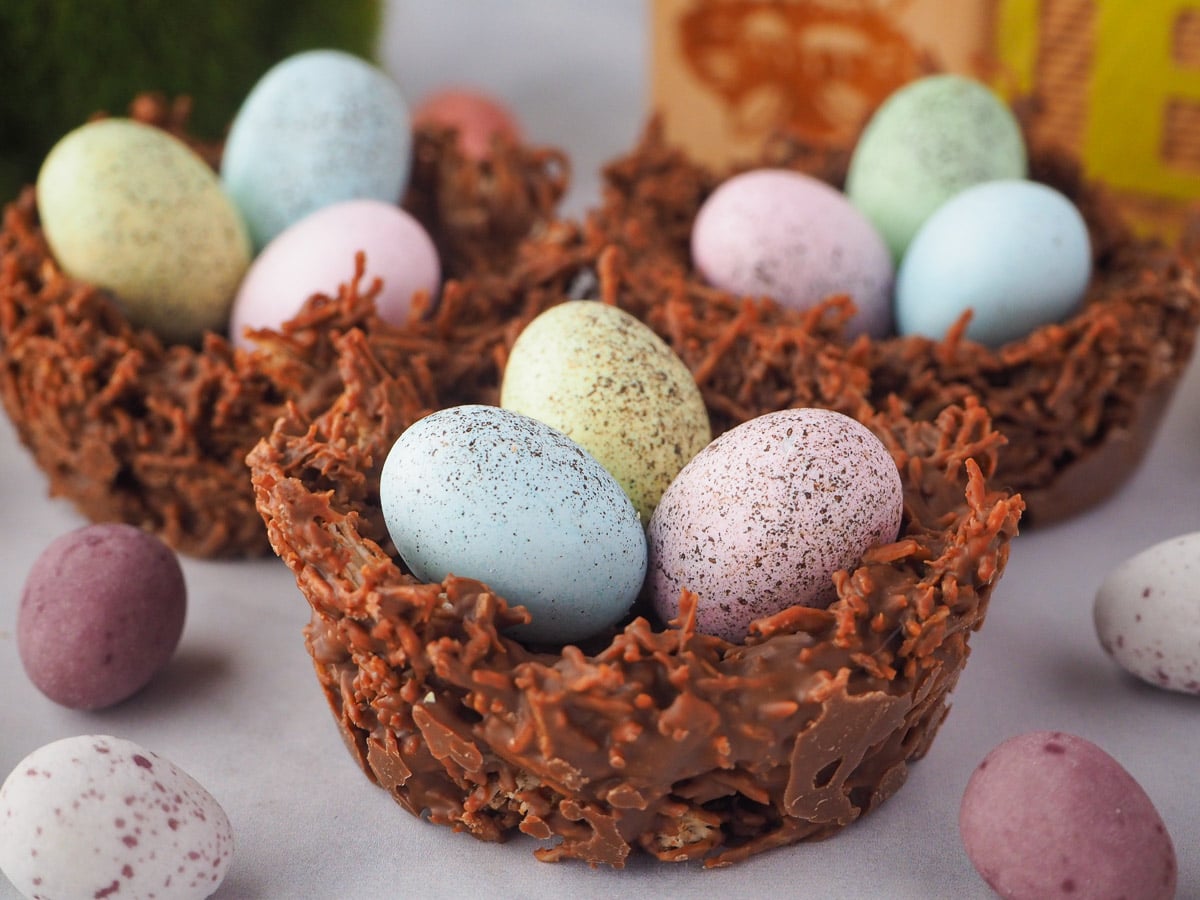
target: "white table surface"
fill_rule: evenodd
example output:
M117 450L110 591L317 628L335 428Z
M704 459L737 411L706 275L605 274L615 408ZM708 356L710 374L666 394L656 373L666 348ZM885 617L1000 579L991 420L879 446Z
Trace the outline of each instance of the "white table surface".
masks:
M526 898L773 896L804 898L962 898L991 896L963 853L955 821L965 781L988 750L1011 735L1041 728L1070 731L1094 741L1120 761L1148 792L1174 838L1180 866L1179 898L1200 898L1200 698L1160 691L1126 676L1105 656L1094 635L1090 613L1096 588L1115 563L1156 542L1200 528L1200 366L1193 363L1143 468L1110 502L1065 524L1020 535L953 700L953 709L928 757L913 766L908 784L879 810L827 842L776 850L729 869L709 871L639 859L622 871L535 862L531 839L493 846L414 819L364 778L345 750L316 682L299 634L309 615L289 573L276 559L247 562L184 561L190 602L183 640L169 667L146 691L113 709L89 714L60 708L32 688L19 663L14 636L22 584L34 559L53 538L85 523L66 502L46 498L46 482L4 418L0 421L0 691L0 777L41 744L75 734L106 733L129 738L175 761L208 788L227 810L236 832L237 853L218 899L453 897ZM643 124L648 42L640 0L427 3L413 0L390 5L381 58L411 98L449 82L483 84L515 106L531 139L563 146L573 157L577 177L566 208L577 213L595 198L598 165L629 148ZM0 898L16 895L0 878Z

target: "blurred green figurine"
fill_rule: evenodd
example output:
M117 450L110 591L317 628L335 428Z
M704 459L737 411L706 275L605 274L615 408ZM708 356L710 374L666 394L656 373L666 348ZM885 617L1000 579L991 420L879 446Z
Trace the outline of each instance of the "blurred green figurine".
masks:
M243 0L228 3L206 0L3 0L0 4L0 205L15 197L21 185L34 182L41 160L58 139L99 110L122 116L137 92L160 91L170 96L188 94L194 99L193 130L203 137L220 137L252 85L272 64L293 53L318 46L342 49L372 60L375 56L384 0Z

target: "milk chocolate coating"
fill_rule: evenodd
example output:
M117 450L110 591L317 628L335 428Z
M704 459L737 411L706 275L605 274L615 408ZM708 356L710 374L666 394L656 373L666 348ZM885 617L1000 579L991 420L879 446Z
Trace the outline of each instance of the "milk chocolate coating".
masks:
M1107 192L1083 179L1078 164L1059 151L1031 147L1030 176L1061 191L1078 206L1088 223L1093 247L1094 276L1080 310L1064 321L1040 327L1027 337L995 349L965 339L963 319L939 342L915 335L849 343L841 322L830 318L831 335L866 372L868 401L879 408L895 397L908 417L931 421L949 404L974 396L991 412L996 428L1010 440L996 473L996 483L1020 492L1028 504L1024 525L1046 523L1072 516L1112 495L1136 469L1153 439L1165 409L1191 357L1200 318L1200 298L1195 265L1197 240L1177 248L1130 234ZM588 224L624 250L638 268L672 272L689 284L703 281L688 257L690 226L703 202L729 173L710 170L664 142L660 129L652 122L639 146L607 168L605 199ZM849 157L844 149L816 147L782 136L765 147L757 165L799 169L841 186Z
M39 224L33 187L6 207L0 237L0 395L22 441L48 477L50 494L69 498L91 521L122 521L151 531L182 552L198 556L253 556L270 552L245 472L244 456L291 400L308 409L322 408L330 402L332 347L322 336L308 333L275 348L271 359L253 362L219 335L208 333L201 346L166 345L149 331L133 328L106 292L64 276L52 259ZM567 165L560 152L502 142L488 161L465 161L447 130L423 129L415 132L413 172L405 204L431 232L447 276L505 270L520 239L549 216L565 189ZM135 100L130 114L187 140L187 104L148 95ZM192 144L213 165L219 157L220 146ZM346 260L346 279L354 274L354 259Z
M470 280L449 293L436 319L395 330L369 315L335 339L342 392L328 410L312 418L294 407L248 457L258 504L274 549L293 571L313 613L305 638L320 682L348 746L366 773L410 812L486 840L501 840L518 831L546 841L536 856L621 866L635 850L663 859L726 865L772 847L829 836L891 796L905 780L908 763L924 754L947 711L947 702L1008 554L1023 505L1021 498L989 486L1002 440L982 407L970 398L926 422L909 421L893 402L879 412L864 401L865 372L823 337L821 316L748 303L679 278L641 271L597 231L561 223L527 243L507 281ZM905 511L899 539L868 552L856 569L835 575L838 599L826 610L794 607L756 624L742 645L695 633L692 597L675 623L652 622L645 608L614 632L580 647L526 648L503 634L525 615L467 576L424 585L402 570L389 546L378 504L378 473L393 438L428 409L463 402L494 402L506 353L525 321L568 296L581 279L594 281L598 296L642 318L680 354L698 381L717 432L775 407L817 405L854 414L880 435L904 475ZM347 292L339 299L346 320L359 300Z

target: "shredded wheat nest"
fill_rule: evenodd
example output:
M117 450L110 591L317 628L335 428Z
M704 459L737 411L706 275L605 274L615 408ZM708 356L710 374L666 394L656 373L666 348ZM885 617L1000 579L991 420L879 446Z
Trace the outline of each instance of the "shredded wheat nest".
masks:
M247 478L244 457L291 400L308 409L320 408L331 400L333 348L320 333L302 328L286 329L291 338L261 360L232 349L224 336L208 333L200 346L166 345L148 330L133 328L106 292L65 276L54 262L38 223L34 188L28 188L5 209L0 239L0 396L20 438L49 479L50 494L68 498L92 521L124 521L154 532L183 553L199 556L253 556L270 552ZM412 178L405 205L432 233L447 277L489 277L509 266L519 240L548 221L567 184L567 162L560 152L499 142L491 159L477 163L462 158L449 131L429 127L416 130ZM148 94L133 101L129 114L184 138L213 165L219 157L220 145L192 142L186 131L189 104ZM347 260L347 279L353 274L353 260Z
M934 420L946 406L975 396L990 412L996 428L1010 440L997 468L995 482L1021 493L1028 505L1024 524L1042 524L1069 517L1104 500L1119 488L1140 463L1192 354L1200 315L1195 236L1176 248L1130 234L1110 196L1084 179L1076 162L1056 149L1031 149L1031 177L1059 189L1078 206L1088 224L1094 250L1094 276L1080 311L1062 322L1043 326L1024 338L993 350L965 338L965 318L940 341L914 336L873 340L864 336L847 347L848 357L866 370L866 399L879 408L895 400L910 419ZM690 263L690 227L701 204L728 173L713 172L667 144L657 123L651 123L638 147L606 168L605 200L588 221L593 241L618 246L647 280L684 281L695 290L703 282ZM845 149L815 147L782 135L766 145L756 165L800 169L841 187L850 155ZM825 334L843 345L840 318L830 316Z
M622 866L635 849L660 858L726 865L772 847L831 835L893 794L905 780L908 762L924 755L947 711L947 698L967 658L969 634L981 625L1024 505L1019 497L991 486L1002 438L974 399L949 406L931 421L910 421L895 402L875 411L865 399L866 372L826 340L821 327L839 306L803 316L737 299L677 278L671 290L649 291L619 247L591 244L579 227L561 223L525 245L507 282L462 284L446 294L437 318L398 329L380 323L353 283L345 287L331 312L342 393L316 416L293 406L248 458L257 501L273 547L292 571L313 612L305 637L317 674L348 747L366 773L410 812L489 841L521 832L543 840L537 858ZM467 402L494 403L508 348L526 322L553 303L578 294L594 295L640 316L672 345L697 377L717 431L784 406L823 406L856 415L878 434L897 460L905 487L905 516L898 540L868 552L857 569L836 575L838 598L826 611L795 607L760 622L742 645L695 633L690 599L679 621L664 626L639 607L630 622L579 647L529 649L504 636L504 627L525 617L466 573L439 584L419 584L394 557L378 505L379 471L391 443L412 422L436 408Z

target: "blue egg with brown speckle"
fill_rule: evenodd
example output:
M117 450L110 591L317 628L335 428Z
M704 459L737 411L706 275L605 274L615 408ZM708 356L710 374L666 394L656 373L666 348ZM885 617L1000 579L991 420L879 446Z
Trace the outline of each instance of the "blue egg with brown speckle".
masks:
M620 484L594 457L564 434L533 418L495 406L467 405L440 410L414 423L395 442L384 464L380 480L380 499L385 523L403 561L419 580L436 583L450 574L482 581L511 605L522 605L530 612L531 622L510 629L512 637L533 642L566 643L595 635L618 622L628 611L645 580L647 545L639 515Z
M255 247L259 249L292 224L321 208L343 200L366 199L398 203L407 185L411 163L412 137L408 106L397 84L376 66L348 53L331 50L312 50L289 57L269 70L250 92L233 121L224 150L221 173L225 187L245 218Z

